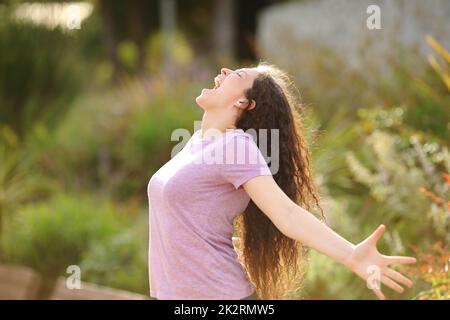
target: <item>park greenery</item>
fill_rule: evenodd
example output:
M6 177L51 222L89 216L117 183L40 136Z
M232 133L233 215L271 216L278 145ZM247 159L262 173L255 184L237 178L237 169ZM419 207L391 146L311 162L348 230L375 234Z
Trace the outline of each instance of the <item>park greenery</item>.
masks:
M148 216L147 183L154 172L169 159L175 142L170 140L171 132L179 127L193 131L194 121L201 120L201 113L194 100L204 86L210 87L219 67L214 61L197 57L187 37L179 30L176 36L173 74L167 75L162 67L161 34L156 32L141 46L126 38L117 45L117 63L121 65L120 76L113 74L114 66L100 46L99 24L96 12L85 21L81 30L74 32L13 21L7 9L1 9L0 22L0 261L33 267L50 282L64 274L68 265L80 265L83 280L148 295L147 251L148 247ZM313 107L305 101L304 121L312 151L314 172L329 223L335 230L354 243L362 240L381 222L388 227L379 251L395 255L413 255L419 258L418 265L404 269L415 281L415 286L401 295L386 290L388 298L411 299L450 299L449 247L450 235L450 53L431 35L424 40L435 53L428 58L428 67L419 76L410 71L415 65L392 66L396 76L379 88L361 85L360 91L374 90L377 98L358 107L346 108L345 102L354 105L354 94L347 96L345 89L339 93L340 107L329 105L336 96L327 96L329 80L350 81L337 74L322 73L323 81L303 90L316 90L321 96ZM298 295L299 299L372 299L377 298L358 277L321 254L312 252L304 288ZM235 60L230 67L241 66L243 62Z

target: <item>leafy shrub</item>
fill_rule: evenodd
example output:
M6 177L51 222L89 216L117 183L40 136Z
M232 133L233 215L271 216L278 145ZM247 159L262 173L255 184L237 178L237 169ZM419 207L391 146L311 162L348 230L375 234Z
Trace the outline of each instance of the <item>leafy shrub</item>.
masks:
M406 244L412 244L419 249L435 241L449 241L450 227L448 200L448 185L443 185L440 173L450 171L450 156L448 146L448 88L442 87L441 78L448 87L448 67L438 63L435 58L430 57L430 63L437 74L428 72L423 79L413 78L414 86L421 85L420 91L416 86L413 90L403 90L391 83L387 84L398 95L389 97L390 92L385 92L379 97L386 97L385 103L375 107L358 109L357 118L333 116L323 128L323 135L318 137L318 149L312 151L317 170L321 191L327 215L332 226L352 242L361 241L361 234L370 234L381 220L389 226L379 250L388 254L411 255ZM312 252L305 293L306 298L375 298L363 282L328 258ZM432 291L417 295L417 287L424 288L423 283L419 283L412 289L400 296L390 291L386 292L388 297L407 298L443 298L448 290L448 279L442 277L442 273L430 274ZM446 61L450 62L450 54L430 37L428 42ZM442 262L438 270L446 270L448 278L448 255L434 252L435 258ZM438 293L434 292L436 283L447 283L447 287ZM403 85L409 87L411 80L410 74L404 73ZM413 115L416 111L425 113L415 119ZM423 106L433 104L433 109L423 110ZM393 101L399 102L399 107L390 107ZM436 201L430 203L427 197ZM345 122L354 120L351 125Z
M32 267L41 273L45 278L53 279L64 273L68 265L79 265L83 254L94 243L105 241L111 236L117 233L123 226L124 219L117 213L112 204L106 201L85 196L69 196L62 194L58 194L48 201L24 206L8 219L6 227L2 236L2 244L7 261Z
M449 110L450 102L450 53L437 41L432 36L427 36L426 40L429 46L433 48L438 56L428 55L428 61L431 69L428 73L433 73L427 78L422 79L417 77L413 79L413 90L412 98L415 98L415 103L410 103L410 107L405 117L405 123L413 127L417 128L441 138L445 141L450 140L450 132L449 128L450 120L450 114Z
M6 218L14 212L17 207L26 203L40 199L45 197L53 191L56 187L55 182L35 172L34 153L27 150L23 147L14 131L8 126L0 126L0 235L4 231L3 222ZM0 247L0 260L2 255Z
M450 274L449 270L450 258L450 251L448 244L444 244L440 241L438 241L433 244L429 244L427 250L421 250L414 246L412 247L418 258L418 265L415 267L408 270L408 275L420 280L426 284L426 288L418 293L414 298L420 300L450 300Z
M134 227L123 231L114 236L107 242L97 242L84 254L81 264L82 276L83 280L107 286L140 293L148 295L148 274L147 263L148 241L148 222L140 220L146 220L147 214L144 215L138 221Z
M424 238L437 240L447 235L441 228L437 228L434 222L437 212L420 191L424 187L428 188L434 185L439 176L438 172L450 163L450 158L446 146L433 142L434 147L430 150L430 145L420 133L412 134L413 131L404 125L381 128L366 118L362 122L362 127L369 128L367 134L361 134L361 148L357 157L355 152L348 152L348 164L355 180L360 184L361 194L367 194L370 206L365 209L365 215L359 217L367 222L376 223L371 217L378 219L382 218L396 232L386 234L391 251L402 254L405 248L401 237L407 237L407 242L421 243Z
M426 188L422 187L420 191L427 195L432 201L430 212L430 216L432 220L433 225L437 232L448 242L450 242L450 194L449 190L450 184L450 175L446 173L441 174L446 181L444 185L437 187L438 191L431 191Z
M364 281L347 269L330 258L315 251L311 251L304 291L300 293L300 297L306 299L376 299L375 295L367 288ZM364 227L357 223L351 214L350 205L352 200L347 197L332 197L328 196L323 200L328 214L328 219L333 229L348 239L352 239L354 243L361 239Z

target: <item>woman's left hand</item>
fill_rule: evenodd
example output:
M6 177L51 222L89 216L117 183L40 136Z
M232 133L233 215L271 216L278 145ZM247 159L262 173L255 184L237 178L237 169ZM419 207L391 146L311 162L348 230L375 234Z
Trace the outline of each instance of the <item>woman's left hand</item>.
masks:
M373 290L380 300L384 300L385 297L380 288L380 282L397 292L403 293L404 289L399 283L411 288L413 284L411 280L399 272L390 268L389 265L396 264L412 264L416 263L415 257L399 256L389 256L381 254L377 249L377 243L384 233L385 229L385 225L380 225L370 236L360 243L355 246L353 251L346 263L347 267L366 281L368 287Z

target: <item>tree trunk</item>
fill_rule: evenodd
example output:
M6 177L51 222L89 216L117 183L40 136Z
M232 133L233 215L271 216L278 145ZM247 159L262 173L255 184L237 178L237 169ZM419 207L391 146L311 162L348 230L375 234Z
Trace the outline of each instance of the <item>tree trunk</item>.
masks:
M114 2L110 0L99 0L99 4L100 14L102 19L103 29L103 37L106 48L108 58L113 67L113 80L115 83L118 79L120 71L120 63L117 54L117 37L115 31L113 6Z
M162 33L163 67L163 73L167 78L171 78L174 71L173 53L175 49L175 42L176 20L176 0L160 0L160 29Z
M137 64L138 72L142 72L144 67L145 59L145 41L146 33L144 23L145 4L143 0L130 0L126 3L129 10L129 18L128 22L130 27L131 38L136 45L138 49L138 59Z
M215 0L214 8L213 29L213 37L212 41L214 50L214 56L218 64L226 64L234 59L235 25L236 25L235 16L235 0Z

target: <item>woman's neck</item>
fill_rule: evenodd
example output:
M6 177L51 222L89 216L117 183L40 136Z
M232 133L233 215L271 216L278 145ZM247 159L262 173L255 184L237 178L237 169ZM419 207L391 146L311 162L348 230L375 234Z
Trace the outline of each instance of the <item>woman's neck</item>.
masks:
M205 111L202 118L201 129L201 137L205 139L209 139L215 137L224 133L228 129L236 129L236 126L234 124L234 119L227 119L225 115L221 115L213 114L209 112Z

